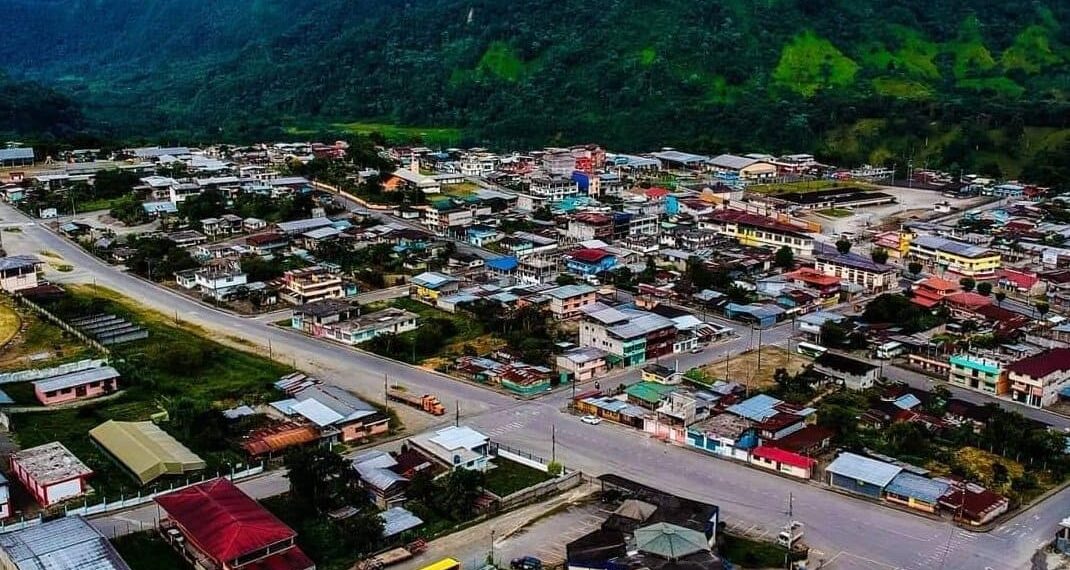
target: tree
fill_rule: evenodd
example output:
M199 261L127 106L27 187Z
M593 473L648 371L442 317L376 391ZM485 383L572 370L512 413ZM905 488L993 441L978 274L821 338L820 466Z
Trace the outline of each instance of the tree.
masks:
M923 269L923 267L921 263L915 261L911 261L913 262L908 263L908 272L917 277Z
M960 286L964 292L969 292L973 290L977 282L972 278L968 277L964 277L959 280Z
M324 513L346 505L360 505L367 500L365 495L356 485L356 476L346 460L340 455L323 447L301 447L285 455L284 464L288 471L287 477L290 482L290 492L296 503L316 513Z
M880 264L884 264L888 261L889 255L886 249L879 247L874 247L871 252L871 258L875 263Z
M991 283L987 282L982 282L977 284L976 289L978 293L984 296L989 296L992 292L993 287Z
M1041 319L1043 319L1048 312L1050 308L1049 304L1043 301L1039 301L1035 304L1035 308Z
M996 487L1001 487L1010 480L1010 473L1006 466L1001 461L993 461L991 468L991 476L992 482Z
M845 254L849 253L853 245L851 241L844 237L841 237L835 244L836 247L840 254Z
M1007 295L1004 291L996 291L994 296L996 301L997 307L1001 306L1001 303L1005 300Z
M444 479L444 486L441 490L441 506L443 511L450 514L457 520L467 520L474 514L475 502L483 493L484 475L481 471L472 470L461 468L455 468Z
M785 269L791 269L794 265L794 254L792 249L787 246L783 246L775 253L774 264L776 266Z
M578 283L578 279L573 275L565 273L562 273L557 276L555 283L558 285L572 285Z
M846 342L848 338L848 331L841 325L831 320L827 320L820 326L820 342L823 346L835 348L842 347Z

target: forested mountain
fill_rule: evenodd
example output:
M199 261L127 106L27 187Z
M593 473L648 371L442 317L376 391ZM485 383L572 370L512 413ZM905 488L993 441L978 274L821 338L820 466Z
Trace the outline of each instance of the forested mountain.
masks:
M36 139L60 138L70 136L83 127L83 120L76 104L66 97L54 91L32 82L16 81L6 76L0 70L0 137L13 136L21 134L32 134Z
M12 74L47 83L83 104L87 115L119 135L247 137L274 133L339 129L358 121L425 127L457 127L463 134L451 143L479 142L500 146L595 140L623 150L671 145L704 151L734 149L818 151L837 160L885 162L899 156L1014 172L1039 152L1062 148L1070 121L1070 2L1059 0L608 0L602 2L466 0L214 0L208 3L173 0L2 0L8 24L0 41L0 65Z

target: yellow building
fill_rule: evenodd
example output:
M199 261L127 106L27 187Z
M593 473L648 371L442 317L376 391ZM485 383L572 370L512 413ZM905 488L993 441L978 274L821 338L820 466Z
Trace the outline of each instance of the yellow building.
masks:
M1001 267L1001 258L998 252L982 247L937 236L924 235L915 237L909 242L907 258L917 260L930 268L978 279L994 278L997 270Z

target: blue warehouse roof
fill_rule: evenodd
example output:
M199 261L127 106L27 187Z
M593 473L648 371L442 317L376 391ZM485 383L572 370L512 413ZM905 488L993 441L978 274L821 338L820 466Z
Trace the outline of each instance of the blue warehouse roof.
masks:
M904 497L908 497L923 501L927 503L934 504L946 493L950 485L945 482L932 479L908 472L900 472L885 488L886 492Z
M883 488L889 484L894 478L902 472L902 468L894 465L848 452L843 452L826 468L826 471L851 479Z

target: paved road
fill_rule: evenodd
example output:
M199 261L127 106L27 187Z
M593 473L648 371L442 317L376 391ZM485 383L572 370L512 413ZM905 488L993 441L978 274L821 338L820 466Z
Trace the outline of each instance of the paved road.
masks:
M795 517L807 523L807 542L837 569L934 568L969 570L987 568L1024 569L1031 554L1051 533L1070 505L1070 491L1063 492L990 534L976 535L946 524L825 491L816 486L755 471L746 467L652 440L624 427L606 424L588 426L561 412L569 395L563 392L526 402L367 354L346 349L207 308L111 268L37 225L24 225L22 234L5 234L5 242L14 253L31 253L45 249L56 252L78 268L74 272L48 274L60 281L96 282L166 314L178 313L183 320L260 347L271 345L275 354L344 387L372 397L379 393L384 375L440 395L446 403L459 401L464 421L508 445L526 448L592 474L614 472L673 492L720 504L726 521L775 531L785 520L789 493L794 497ZM682 356L681 368L745 347L749 336L743 336L709 349L707 354ZM0 223L27 223L26 218L5 205L0 205ZM555 445L551 445L550 431L556 431ZM615 380L634 378L634 371ZM790 334L788 326L775 330Z

